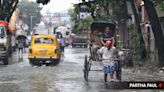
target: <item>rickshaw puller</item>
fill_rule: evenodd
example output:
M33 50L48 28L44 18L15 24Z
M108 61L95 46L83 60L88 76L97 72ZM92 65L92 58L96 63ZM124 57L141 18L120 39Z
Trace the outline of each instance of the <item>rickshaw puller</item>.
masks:
M113 75L116 70L115 63L114 65L114 60L116 56L116 49L113 45L112 47L112 41L108 40L110 41L106 41L105 46L101 47L99 51L97 52L102 55L102 62L104 65L104 70L103 68L104 74L108 74L109 73L111 81L112 81L116 80L113 78Z

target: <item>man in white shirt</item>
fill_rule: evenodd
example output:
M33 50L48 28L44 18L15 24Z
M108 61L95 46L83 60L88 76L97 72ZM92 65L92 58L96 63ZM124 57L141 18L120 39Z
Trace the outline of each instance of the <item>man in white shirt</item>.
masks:
M99 55L100 53L102 57L102 62L104 65L104 69L103 70L105 74L111 73L110 74L110 79L113 80L113 75L115 70L116 72L116 66L115 68L114 60L116 57L116 49L113 45L112 47L112 41L106 41L105 46L99 49L101 50L98 51Z

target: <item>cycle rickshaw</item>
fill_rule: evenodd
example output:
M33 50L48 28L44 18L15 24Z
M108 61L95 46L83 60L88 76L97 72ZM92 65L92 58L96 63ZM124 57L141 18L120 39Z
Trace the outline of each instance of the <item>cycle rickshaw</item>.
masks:
M87 82L88 80L90 70L91 71L98 71L98 70L93 70L91 69L92 63L96 62L95 59L95 55L93 54L97 54L93 51L93 46L90 44L89 48L90 52L90 56L85 55L84 67L83 72L84 70L84 78ZM109 27L112 28L114 34L115 30L116 25L115 24L111 22L97 21L95 23L94 21L91 25L91 32L90 36L94 35L92 34L95 30L99 30L97 31L101 33L102 31L103 33L103 31L105 27ZM116 75L116 79L120 81L121 81L121 65L119 61L121 60L118 59L113 60L115 61L116 70L116 74L114 75ZM107 74L104 74L104 81L107 82ZM101 60L97 61L100 62L101 62ZM100 71L102 70L99 70L99 72Z

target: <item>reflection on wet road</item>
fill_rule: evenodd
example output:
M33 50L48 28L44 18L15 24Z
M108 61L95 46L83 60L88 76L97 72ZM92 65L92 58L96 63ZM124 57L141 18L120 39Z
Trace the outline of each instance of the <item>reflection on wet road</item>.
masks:
M40 66L35 66L33 67L29 64L26 53L24 53L24 59L22 62L18 62L18 58L14 55L12 59L13 63L7 66L0 65L0 92L153 92L155 91L148 90L140 91L142 90L135 91L137 90L115 90L111 88L117 88L119 87L119 83L108 83L107 86L104 82L103 76L103 72L101 71L96 71L90 72L89 77L89 81L88 83L84 81L83 75L83 71L84 57L86 54L89 55L89 50L86 48L66 48L64 55L62 58L61 62L56 66L45 66L45 65L38 67ZM124 69L123 78L124 81L133 80L137 79L140 80L143 78L142 74L138 73L133 74L133 72L127 69ZM96 62L95 65L93 63L93 68L102 70L102 65ZM151 79L153 76L144 74L146 75L143 76L146 76Z

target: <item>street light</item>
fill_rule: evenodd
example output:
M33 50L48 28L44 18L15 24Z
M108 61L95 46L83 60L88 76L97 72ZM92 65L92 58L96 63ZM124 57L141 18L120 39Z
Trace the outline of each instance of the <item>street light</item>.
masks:
M32 30L33 25L32 27L33 20L33 17L35 17L35 16L31 16L31 24L30 22L31 26L31 32Z

